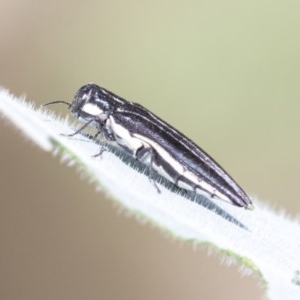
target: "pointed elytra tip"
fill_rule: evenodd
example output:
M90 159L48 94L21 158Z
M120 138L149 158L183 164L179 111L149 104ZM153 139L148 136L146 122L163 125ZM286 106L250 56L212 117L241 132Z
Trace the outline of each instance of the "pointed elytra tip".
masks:
M252 203L250 204L244 208L247 209L245 210L253 211L255 208L253 204Z

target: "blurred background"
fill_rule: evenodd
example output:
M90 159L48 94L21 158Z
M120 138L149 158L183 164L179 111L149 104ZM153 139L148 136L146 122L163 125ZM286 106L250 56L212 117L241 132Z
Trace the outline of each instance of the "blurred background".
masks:
M300 165L299 119L300 103L300 68L299 1L260 0L146 1L84 1L0 0L0 84L16 95L24 95L39 105L52 100L71 100L77 89L88 82L94 82L128 99L142 104L189 136L214 157L244 188L248 193L274 208L282 209L295 218L300 210L298 177ZM125 215L92 186L79 179L74 168L68 168L59 161L26 141L10 126L0 120L0 299L165 299L260 299L263 295L254 277L241 277L237 266L221 267L220 256L208 256L206 248L194 249L191 244L171 240L150 226L144 226ZM68 114L63 106L60 114Z

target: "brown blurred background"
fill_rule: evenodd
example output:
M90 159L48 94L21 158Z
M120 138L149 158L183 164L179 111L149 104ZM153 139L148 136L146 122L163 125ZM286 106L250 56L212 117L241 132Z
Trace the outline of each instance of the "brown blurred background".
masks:
M275 207L283 208L294 217L300 209L298 176L300 165L299 149L300 71L299 1L260 0L248 1L229 0L201 1L82 1L0 0L0 83L17 95L26 94L28 98L39 104L54 100L70 100L77 89L87 82L95 82L130 100L143 104L191 137L219 161L250 194ZM0 299L73 299L176 299L259 299L262 294L255 278L239 276L238 267L221 267L219 256L208 256L205 247L194 251L192 244L173 241L149 226L144 226L120 213L118 208L78 177L75 171L21 138L12 128L1 120L0 127Z

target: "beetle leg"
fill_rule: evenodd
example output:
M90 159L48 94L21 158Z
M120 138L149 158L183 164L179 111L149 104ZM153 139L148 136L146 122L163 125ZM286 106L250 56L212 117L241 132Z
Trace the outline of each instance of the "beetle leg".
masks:
M149 177L148 175L149 180L155 187L158 193L162 193L161 192L154 178L156 176L154 168L154 164L156 156L154 149L149 146L147 146L143 145L143 146L139 148L136 152L136 158L139 160L141 160L145 157L143 156L148 156L149 158Z
M80 133L84 129L91 124L93 120L89 120L89 121L84 124L84 125L80 127L74 132L70 134L59 134L66 137L72 137Z
M93 138L95 139L98 137L99 137L98 142L99 140L100 149L98 153L92 156L94 157L98 157L102 155L102 153L108 150L108 148L104 141L107 140L114 140L114 138L112 134L108 132L108 131L104 125L100 125L98 130L94 136Z

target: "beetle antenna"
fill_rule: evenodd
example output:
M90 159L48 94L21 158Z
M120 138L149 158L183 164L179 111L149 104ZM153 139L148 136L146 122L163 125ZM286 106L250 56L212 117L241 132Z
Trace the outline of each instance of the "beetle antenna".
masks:
M71 107L71 103L64 101L51 101L53 102L49 102L43 105L44 107L49 105L56 104L63 104L68 105L68 109L69 108Z

